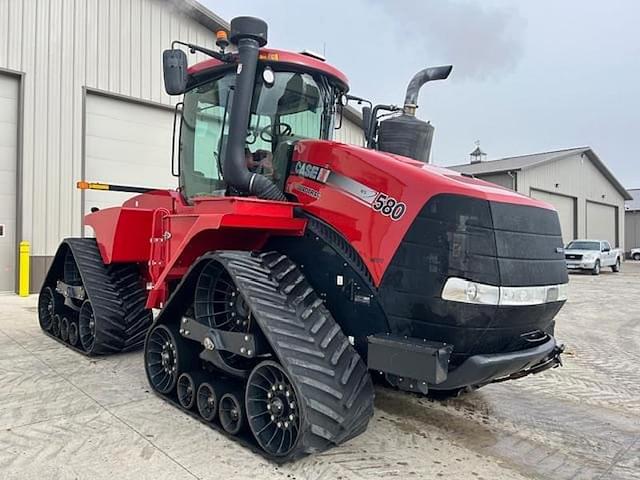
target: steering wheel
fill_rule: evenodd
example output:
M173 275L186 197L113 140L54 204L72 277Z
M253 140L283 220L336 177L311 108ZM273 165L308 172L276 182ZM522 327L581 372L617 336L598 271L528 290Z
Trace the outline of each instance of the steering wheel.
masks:
M282 136L291 135L292 131L292 127L290 125L283 122L279 122L274 124L265 126L260 131L260 137L263 141L271 143L274 136Z

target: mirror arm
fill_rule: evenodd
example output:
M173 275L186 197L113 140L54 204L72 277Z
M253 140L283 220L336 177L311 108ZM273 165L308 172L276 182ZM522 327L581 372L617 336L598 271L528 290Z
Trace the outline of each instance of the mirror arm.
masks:
M232 54L226 54L222 53L203 47L197 45L176 40L174 40L171 45L173 50L176 44L182 45L190 49L191 53L199 52L223 62L228 63L233 63L233 58L234 58Z

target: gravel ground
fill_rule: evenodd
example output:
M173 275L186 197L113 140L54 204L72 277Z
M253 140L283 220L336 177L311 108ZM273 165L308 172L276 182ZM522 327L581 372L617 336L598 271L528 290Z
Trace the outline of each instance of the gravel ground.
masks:
M406 478L509 479L640 479L640 264L626 261L620 274L605 272L598 277L573 273L570 278L570 299L558 317L557 337L567 345L564 367L513 382L491 385L456 399L438 402L382 388L376 390L376 413L366 433L337 449L278 468L158 399L148 391L139 353L96 359L82 357L41 334L36 319L36 297L0 296L0 479L206 479L229 478L291 479Z

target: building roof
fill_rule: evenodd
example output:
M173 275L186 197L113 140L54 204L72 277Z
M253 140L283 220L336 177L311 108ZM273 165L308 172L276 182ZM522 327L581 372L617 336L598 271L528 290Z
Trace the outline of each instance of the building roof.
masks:
M627 189L628 193L631 195L632 199L625 202L625 211L640 211L640 188L636 189Z
M632 200L633 198L615 177L598 156L590 147L585 146L558 150L497 159L493 160L451 166L447 167L459 172L474 176L480 176L488 174L522 170L538 166L545 163L558 160L578 154L586 155L590 159L594 165L616 189L622 196L626 200Z
M231 24L217 15L196 0L166 0L176 7L180 11L187 15L213 32L220 30L224 30L229 31Z

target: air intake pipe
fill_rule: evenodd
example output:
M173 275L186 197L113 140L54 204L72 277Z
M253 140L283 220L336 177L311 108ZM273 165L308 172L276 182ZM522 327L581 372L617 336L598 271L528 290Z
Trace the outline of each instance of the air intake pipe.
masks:
M278 187L268 178L262 175L250 172L247 168L244 152L251 107L260 48L267 44L267 25L263 20L253 17L237 17L231 20L230 41L238 47L238 62L232 107L229 116L229 131L225 155L222 164L222 171L225 182L230 186L240 191L255 195L260 199L286 201L286 198Z

